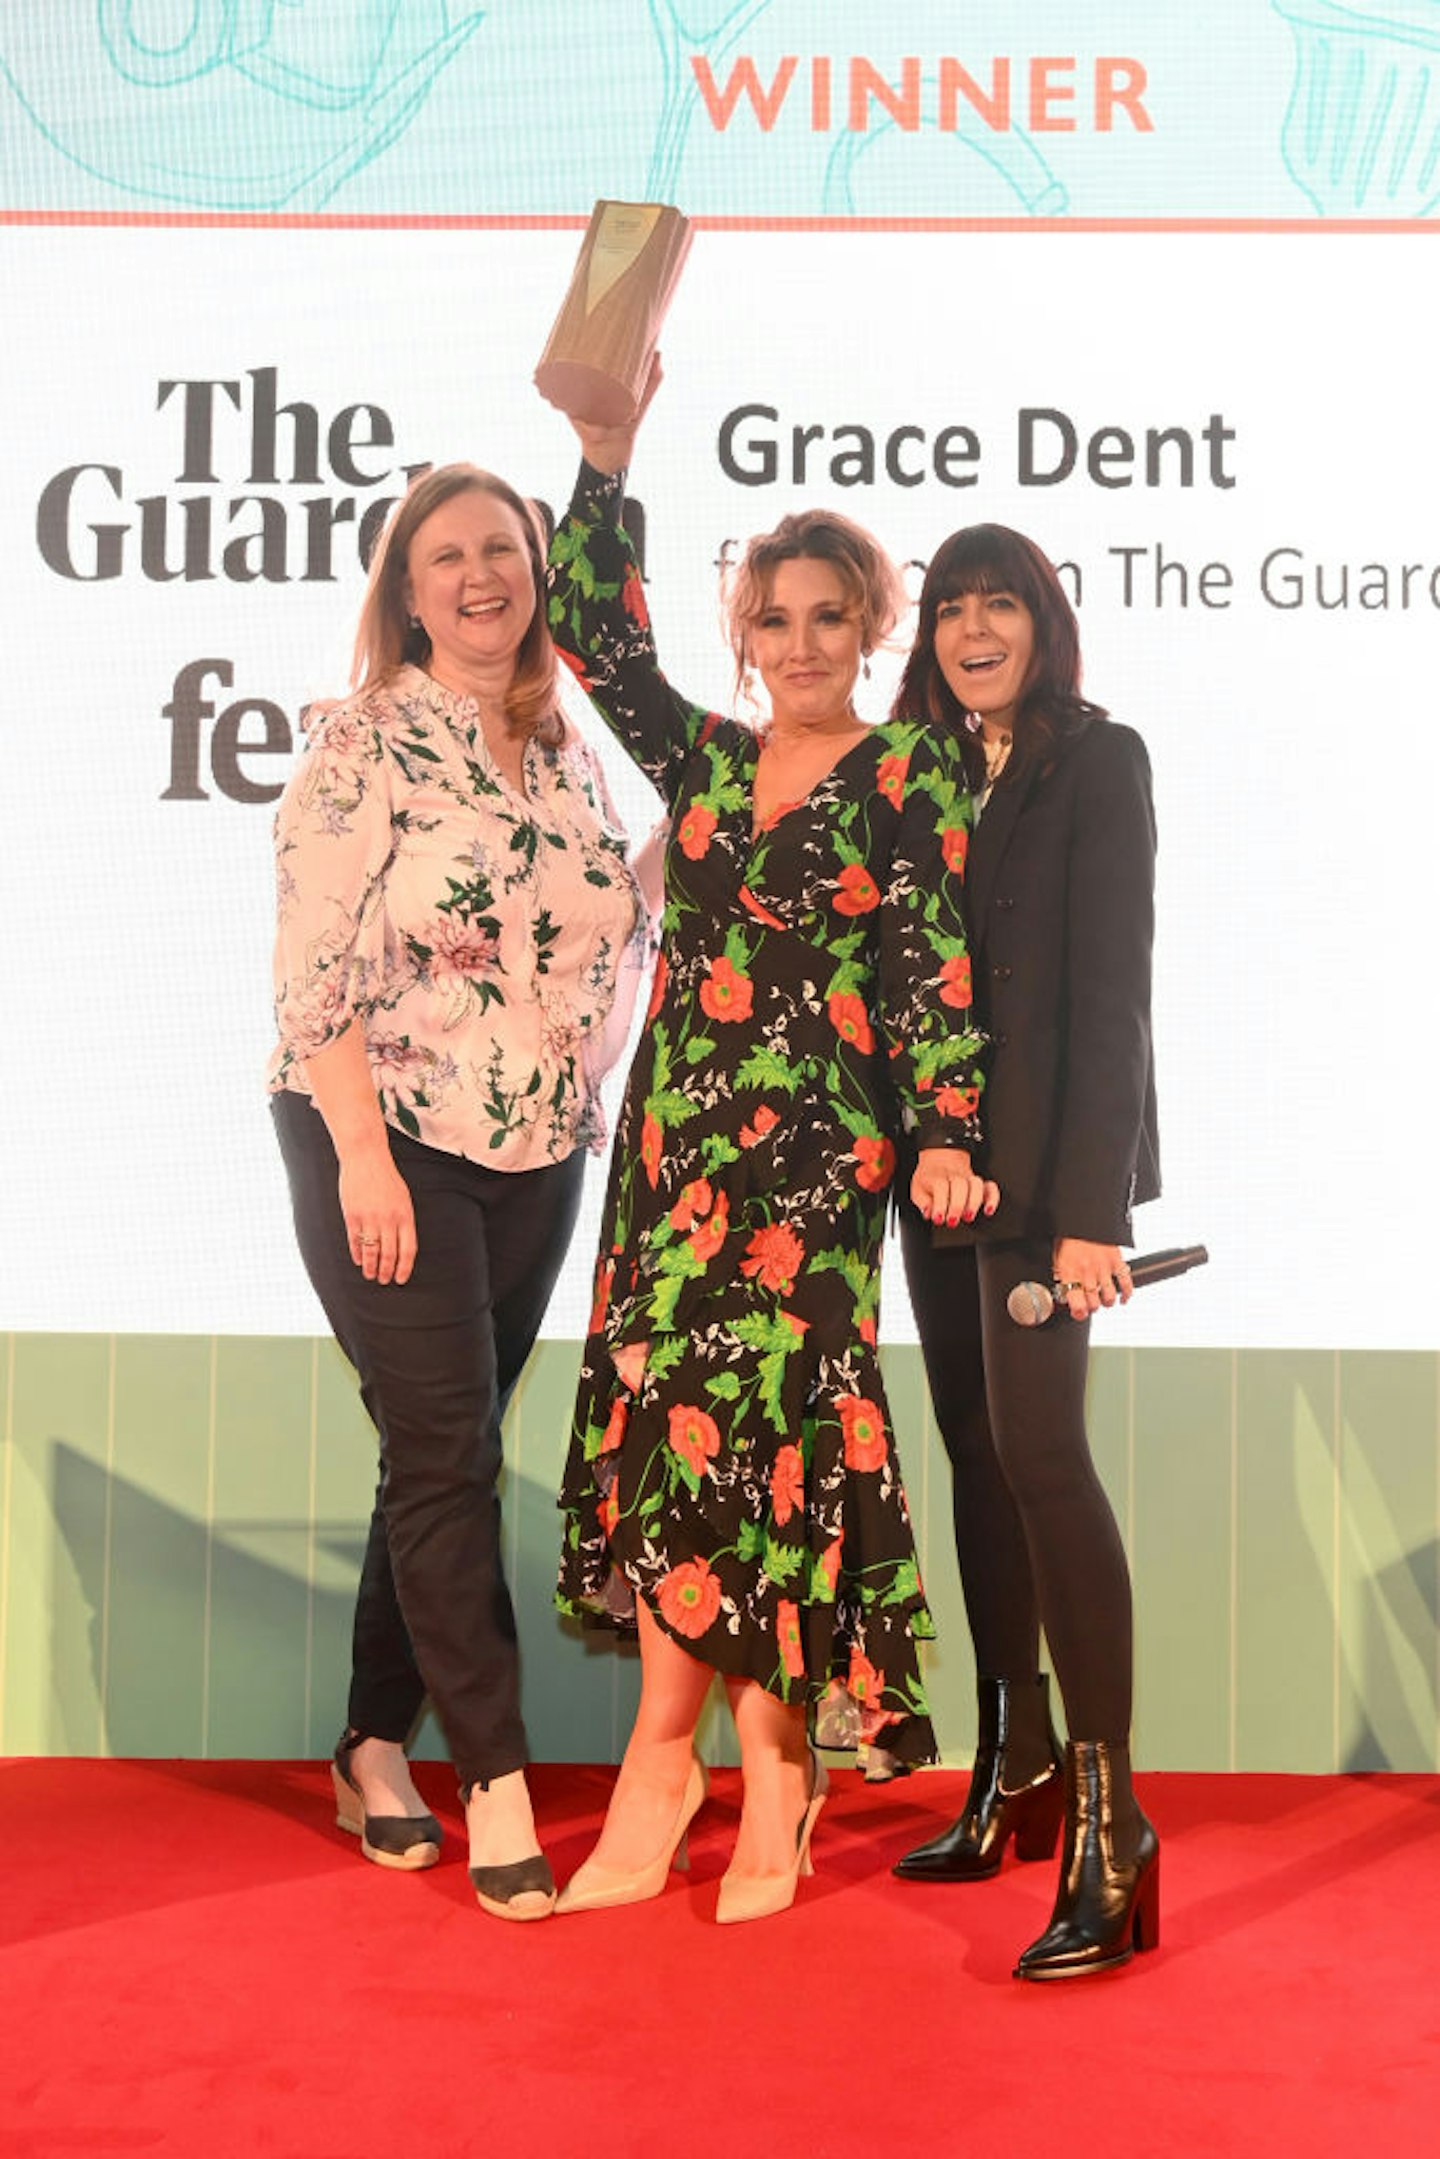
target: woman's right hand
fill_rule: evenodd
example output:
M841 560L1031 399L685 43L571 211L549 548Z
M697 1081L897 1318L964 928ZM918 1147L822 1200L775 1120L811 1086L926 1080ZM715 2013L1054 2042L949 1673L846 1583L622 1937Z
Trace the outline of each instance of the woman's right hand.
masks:
M968 1152L957 1148L939 1147L920 1150L909 1193L918 1211L933 1224L953 1226L974 1220L977 1214L993 1215L999 1203L999 1187L974 1169Z
M652 356L644 388L634 417L622 423L606 426L586 421L573 414L569 415L586 461L593 469L608 475L629 467L638 430L663 377L660 355L657 351Z
M339 1165L338 1192L351 1258L367 1277L383 1284L407 1282L419 1248L409 1188L395 1165L367 1057L362 1027L353 1024L306 1061L304 1072L315 1103L327 1126Z
M1125 1257L1118 1246L1062 1236L1053 1241L1052 1265L1057 1297L1063 1297L1073 1319L1084 1320L1101 1308L1129 1301L1134 1286Z
M341 1155L338 1192L352 1259L367 1278L383 1285L408 1281L419 1249L410 1190L394 1164L387 1145Z

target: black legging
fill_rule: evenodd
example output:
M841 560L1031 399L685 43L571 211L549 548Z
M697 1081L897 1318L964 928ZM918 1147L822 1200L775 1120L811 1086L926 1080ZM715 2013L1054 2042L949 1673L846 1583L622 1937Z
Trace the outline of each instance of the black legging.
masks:
M1023 1329L1007 1316L1006 1297L1018 1281L1051 1279L1050 1240L935 1248L928 1225L906 1197L899 1208L902 1249L934 1410L952 1466L955 1536L964 1596L979 1674L1016 1681L1033 1678L1039 1667L1039 1633L1043 1624L1071 1738L1123 1743L1129 1736L1132 1695L1132 1620L1128 1566L1113 1512L1093 1465L1083 1416L1090 1324L1062 1318L1045 1329Z
M363 1399L377 1430L382 1467L356 1604L349 1724L367 1736L402 1741L429 1692L463 1785L524 1767L528 1753L520 1706L516 1626L502 1561L498 1491L503 1411L538 1333L574 1224L583 1179L584 1153L534 1170L502 1173L388 1132L392 1155L412 1194L419 1250L414 1272L404 1286L367 1281L351 1258L337 1191L338 1165L325 1123L306 1097L284 1091L271 1098L302 1257L337 1339L359 1374Z

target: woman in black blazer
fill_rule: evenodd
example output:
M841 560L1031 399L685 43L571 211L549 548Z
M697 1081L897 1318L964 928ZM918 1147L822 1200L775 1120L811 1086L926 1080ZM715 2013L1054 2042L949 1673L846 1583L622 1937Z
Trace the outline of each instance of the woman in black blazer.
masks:
M980 1740L965 1809L950 1828L897 1863L904 1879L972 1881L994 1874L1012 1837L1018 1858L1049 1858L1065 1826L1059 1890L1049 1929L1020 1956L1016 1975L1037 1980L1103 1970L1154 1944L1158 1929L1158 1842L1132 1795L1128 1754L1132 1667L1130 1577L1114 1516L1093 1466L1083 1417L1090 1314L1131 1294L1121 1245L1131 1242L1131 1207L1160 1189L1149 1012L1155 837L1148 758L1141 740L1081 697L1078 625L1051 565L1029 539L1004 527L982 524L951 535L931 562L896 709L956 731L965 745L977 817L965 870L978 1016L994 1044L984 1100L984 1168L1002 1194L994 1216L939 1231L902 1204L902 1245L935 1411L953 1467L955 1535L978 1672ZM1007 1297L1019 1282L1054 1280L1071 1317L1026 1330L1007 1316ZM1043 1626L1071 1737L1063 1753L1053 1731L1038 1653Z

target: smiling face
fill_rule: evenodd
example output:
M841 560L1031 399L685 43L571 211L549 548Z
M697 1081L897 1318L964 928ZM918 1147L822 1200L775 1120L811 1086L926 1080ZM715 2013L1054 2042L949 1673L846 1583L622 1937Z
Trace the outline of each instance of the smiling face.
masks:
M405 599L410 612L418 617L431 643L427 671L445 686L461 692L508 683L521 644L535 614L538 599L524 525L509 504L479 487L467 487L441 504L417 527L409 547Z
M800 555L777 563L766 604L747 628L748 655L764 681L775 721L784 726L821 727L851 717L851 698L863 655L862 605L849 593L839 571L828 561Z
M974 591L940 601L935 615L934 656L948 688L963 707L981 717L987 736L1012 732L1016 708L1031 666L1035 640L1034 619L1027 604L1015 594L1003 591Z

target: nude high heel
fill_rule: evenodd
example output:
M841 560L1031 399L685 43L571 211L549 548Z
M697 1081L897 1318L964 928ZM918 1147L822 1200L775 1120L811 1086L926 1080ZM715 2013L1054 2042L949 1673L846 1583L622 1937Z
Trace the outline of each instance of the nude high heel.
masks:
M788 1909L795 1899L799 1876L814 1874L810 1848L815 1823L828 1792L828 1775L812 1749L810 1756L811 1775L810 1796L796 1832L796 1848L793 1864L782 1872L759 1875L738 1875L731 1871L722 1878L716 1910L716 1924L730 1924L767 1917Z
M686 1784L668 1840L654 1859L638 1870L622 1872L590 1860L585 1861L561 1891L555 1909L560 1914L611 1907L654 1899L664 1889L672 1865L681 1872L688 1868L688 1828L708 1795L708 1778L699 1759L692 1755Z

